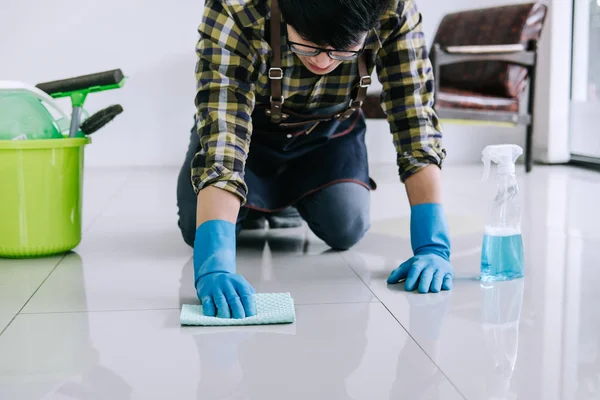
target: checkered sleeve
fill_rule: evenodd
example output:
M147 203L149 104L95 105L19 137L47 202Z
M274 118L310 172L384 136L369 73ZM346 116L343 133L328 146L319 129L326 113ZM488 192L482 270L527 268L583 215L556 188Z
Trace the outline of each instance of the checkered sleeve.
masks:
M196 193L205 187L211 185L238 195L243 206L246 201L247 187L244 181L244 169L249 147L252 127L251 116L255 104L254 89L257 54L235 20L220 0L208 0L205 5L202 21L199 28L200 37L196 47L197 59L196 73L197 89L195 100L197 111L197 129L200 139L200 149L193 159L191 167L191 177L193 186Z
M441 143L441 128L436 114L433 108L434 94L434 84L433 69L428 56L426 40L422 28L422 18L413 0L399 1L397 10L388 12L382 19L381 29L389 34L384 37L377 59L377 74L383 88L381 103L387 116L397 153L397 162L402 182L425 166L432 164L440 166L447 153Z

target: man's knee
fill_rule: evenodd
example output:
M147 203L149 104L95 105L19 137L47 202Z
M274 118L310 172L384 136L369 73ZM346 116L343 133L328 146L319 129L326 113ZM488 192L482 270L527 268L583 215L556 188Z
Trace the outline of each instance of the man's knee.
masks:
M323 232L323 239L328 246L335 250L348 250L359 242L364 236L370 227L370 223L368 213L361 212L347 217L344 220L332 221Z
M304 203L301 208L301 213L315 234L323 240L329 246L336 250L346 250L352 247L362 239L370 227L370 191L363 186L355 183L339 183L322 190Z

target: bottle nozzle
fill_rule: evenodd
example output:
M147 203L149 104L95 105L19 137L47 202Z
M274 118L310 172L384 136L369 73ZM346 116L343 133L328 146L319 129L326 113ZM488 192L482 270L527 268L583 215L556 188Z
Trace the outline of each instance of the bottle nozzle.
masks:
M484 164L484 171L483 180L485 180L489 177L490 163L493 162L498 165L498 173L503 174L513 174L515 170L515 163L519 156L523 153L523 149L517 145L493 145L485 147L482 153L482 160Z

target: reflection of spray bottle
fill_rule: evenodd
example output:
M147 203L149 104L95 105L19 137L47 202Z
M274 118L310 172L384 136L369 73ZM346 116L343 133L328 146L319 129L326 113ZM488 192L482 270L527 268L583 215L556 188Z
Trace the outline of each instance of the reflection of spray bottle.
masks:
M519 340L519 327L524 291L524 280L515 280L508 282L486 282L482 283L483 306L482 327L486 344L486 351L485 355L488 361L487 367L491 369L485 373L486 379L486 400L503 400L518 399L517 395L511 391L511 383L517 360Z
M484 162L484 181L489 176L490 162L497 163L497 173L496 177L497 193L491 205L486 223L482 248L481 265L481 280L486 281L493 281L508 280L523 277L523 248L521 232L521 223L519 190L515 174L515 163L517 159L523 152L522 148L516 145L495 145L486 147L483 151L482 161Z

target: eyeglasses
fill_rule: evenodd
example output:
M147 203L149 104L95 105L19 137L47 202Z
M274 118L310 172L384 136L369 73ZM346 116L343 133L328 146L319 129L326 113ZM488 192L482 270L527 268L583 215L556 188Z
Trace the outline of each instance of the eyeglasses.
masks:
M349 61L357 59L362 52L364 48L360 50L356 51L344 50L337 50L327 49L306 45L293 42L288 39L287 43L290 48L292 52L304 56L313 57L318 55L323 52L327 53L330 58L337 61Z

